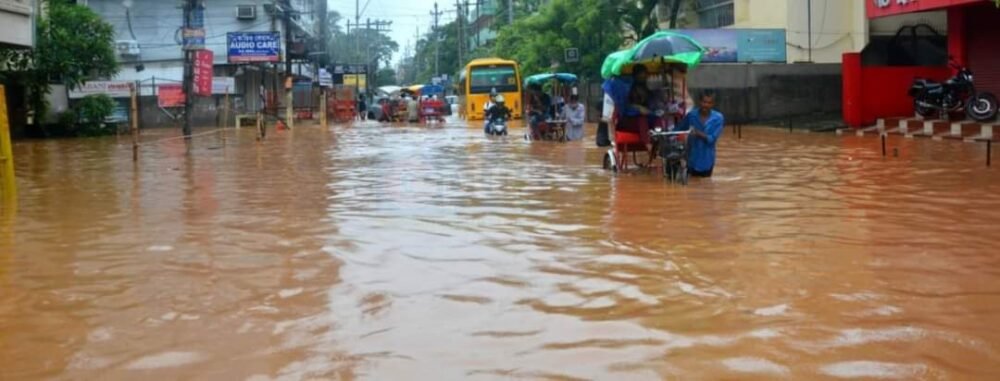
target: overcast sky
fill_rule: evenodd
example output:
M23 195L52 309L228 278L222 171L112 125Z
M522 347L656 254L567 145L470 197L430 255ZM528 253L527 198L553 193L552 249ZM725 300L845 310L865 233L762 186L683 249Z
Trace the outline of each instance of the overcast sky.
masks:
M361 23L365 23L366 19L371 18L373 21L377 19L392 21L390 37L398 43L400 47L399 51L393 56L392 62L398 62L408 43L411 45L415 43L418 27L421 34L426 33L433 24L433 18L431 14L434 8L435 0L357 0L358 4L362 10L360 17ZM339 12L353 23L356 10L356 0L328 0L328 8ZM455 1L439 0L439 10L446 12L441 17L439 23L444 24L455 19ZM346 19L342 24L346 28Z

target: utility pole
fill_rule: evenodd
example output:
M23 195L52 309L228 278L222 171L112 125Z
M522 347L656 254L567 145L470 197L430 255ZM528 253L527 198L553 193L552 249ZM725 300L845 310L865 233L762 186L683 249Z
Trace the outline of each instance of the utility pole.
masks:
M356 0L355 27L355 33L356 47L355 54L352 58L355 60L359 59L358 54L360 51L360 35L357 30L360 29L360 6L359 1L361 0Z
M294 127L293 92L294 82L293 80L291 50L293 41L292 35L291 18L292 9L290 0L284 0L281 4L283 11L283 19L286 51L285 58L285 75L286 81L285 86L286 118L286 126L290 129Z
M455 4L457 13L457 24L458 30L457 34L458 38L457 54L459 66L464 63L463 56L463 47L465 44L465 39L463 38L464 22L465 22L464 17L462 5L460 0L456 0Z
M513 24L514 20L514 15L513 0L507 0L507 12L508 24Z
M370 63L370 53L372 42L370 36L372 35L371 28L371 19L367 17L366 24L365 34L367 38L366 42L365 57L364 65L365 69L366 81L366 94L368 89L370 88L373 77L374 78L372 69Z
M807 19L808 31L808 60L810 63L813 62L812 55L812 39L813 41L812 34L812 0L807 0L807 11L808 15Z
M435 48L435 65L434 69L435 77L440 76L439 67L439 55L440 39L438 34L439 32L439 18L444 12L438 11L438 4L436 1L434 5L434 10L431 14L434 18L434 28L431 34L434 40Z
M183 135L186 139L190 139L192 132L192 124L193 101L194 97L193 90L193 53L184 46L183 54L184 62L183 81L182 86L185 97L184 106L184 118L182 130ZM191 28L192 13L197 5L197 0L187 0L184 9L184 29Z

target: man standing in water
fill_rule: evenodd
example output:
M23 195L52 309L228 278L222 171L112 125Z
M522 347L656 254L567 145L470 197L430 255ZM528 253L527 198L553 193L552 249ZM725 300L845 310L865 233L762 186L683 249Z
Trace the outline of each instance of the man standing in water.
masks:
M713 93L702 93L699 99L699 107L696 112L692 111L687 114L678 126L678 130L690 130L690 135L688 141L690 151L688 162L689 174L694 177L711 177L714 169L716 153L716 145L724 126L724 117L721 112L714 110L715 101Z

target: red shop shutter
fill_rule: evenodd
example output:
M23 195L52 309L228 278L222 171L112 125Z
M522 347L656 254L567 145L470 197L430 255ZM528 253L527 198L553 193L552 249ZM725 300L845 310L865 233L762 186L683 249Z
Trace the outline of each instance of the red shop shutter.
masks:
M1000 43L998 39L1000 35L1000 10L992 4L968 9L967 34L969 68L973 71L975 84L978 91L988 91L1000 97Z

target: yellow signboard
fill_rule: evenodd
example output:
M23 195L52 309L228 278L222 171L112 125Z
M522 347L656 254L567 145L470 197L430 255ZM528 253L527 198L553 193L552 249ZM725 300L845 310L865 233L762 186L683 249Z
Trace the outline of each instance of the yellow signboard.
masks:
M361 88L366 88L366 74L343 74L343 82L345 86L353 86Z

